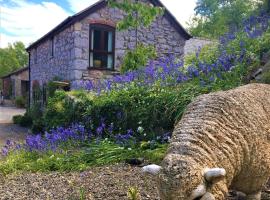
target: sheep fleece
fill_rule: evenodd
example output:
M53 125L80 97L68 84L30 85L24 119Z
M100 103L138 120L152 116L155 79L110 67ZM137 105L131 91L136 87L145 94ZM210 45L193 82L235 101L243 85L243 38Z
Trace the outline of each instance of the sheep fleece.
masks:
M184 193L180 191L191 192L194 188L183 190L183 187L195 186L203 180L196 180L200 171L206 168L213 168L218 167L226 169L226 176L224 180L218 183L210 190L217 200L224 200L229 189L234 189L248 194L252 194L260 191L270 176L270 85L260 84L250 84L232 90L204 95L199 96L195 101L188 106L186 111L181 120L175 128L167 154L162 163L163 170L159 176L159 189L162 199L180 199L175 196Z

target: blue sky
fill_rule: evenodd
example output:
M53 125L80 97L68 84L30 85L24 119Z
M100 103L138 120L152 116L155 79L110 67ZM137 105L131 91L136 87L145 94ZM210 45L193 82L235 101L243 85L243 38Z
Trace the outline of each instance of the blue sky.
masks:
M16 41L23 41L25 44L27 46L48 32L66 18L78 12L92 4L98 1L96 0L0 0L0 47L6 47L8 43L12 43ZM186 26L186 23L194 13L195 4L196 0L161 0L164 4L176 17L180 23L184 26Z

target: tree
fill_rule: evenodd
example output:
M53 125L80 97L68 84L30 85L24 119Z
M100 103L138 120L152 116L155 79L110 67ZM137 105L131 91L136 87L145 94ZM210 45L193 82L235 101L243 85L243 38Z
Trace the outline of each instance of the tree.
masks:
M0 48L0 77L3 76L7 75L7 74L12 72L18 69L26 66L28 62L28 55L26 51L25 52L25 47L23 43L21 42L15 42L13 45L9 44L7 48Z
M216 38L231 30L231 29L235 29L241 27L243 19L250 15L253 12L258 9L259 5L262 5L263 0L198 0L195 10L196 15L192 20L190 24L190 28L189 29L192 35L201 37Z

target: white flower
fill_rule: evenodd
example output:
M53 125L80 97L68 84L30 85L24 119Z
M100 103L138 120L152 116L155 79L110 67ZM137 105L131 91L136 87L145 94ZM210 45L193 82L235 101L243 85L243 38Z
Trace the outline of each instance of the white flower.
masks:
M137 132L142 133L144 131L143 127L139 126L137 130Z

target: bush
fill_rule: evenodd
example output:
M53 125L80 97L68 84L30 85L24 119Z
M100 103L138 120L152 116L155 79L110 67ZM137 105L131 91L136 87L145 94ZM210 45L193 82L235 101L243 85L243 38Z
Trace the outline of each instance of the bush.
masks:
M21 108L25 108L26 106L26 99L24 97L20 96L19 96L15 98L15 103L16 107Z
M268 71L264 73L261 80L262 83L270 84L270 71Z
M44 113L44 123L46 127L46 129L49 129L60 126L67 126L73 123L79 122L82 120L82 116L85 111L86 107L90 101L89 101L87 97L86 98L87 94L82 92L76 91L68 93L63 91L56 91L55 95L51 98L49 98L48 102L47 107ZM87 101L88 103L85 102Z
M125 56L123 60L123 63L121 67L121 73L124 73L130 71L136 70L145 66L149 61L150 60L156 58L157 54L155 48L152 46L145 46L141 44L139 44L136 49L132 51L128 51Z
M30 127L32 124L32 119L27 113L23 115L19 115L13 116L13 121L14 123L19 125L23 127Z

